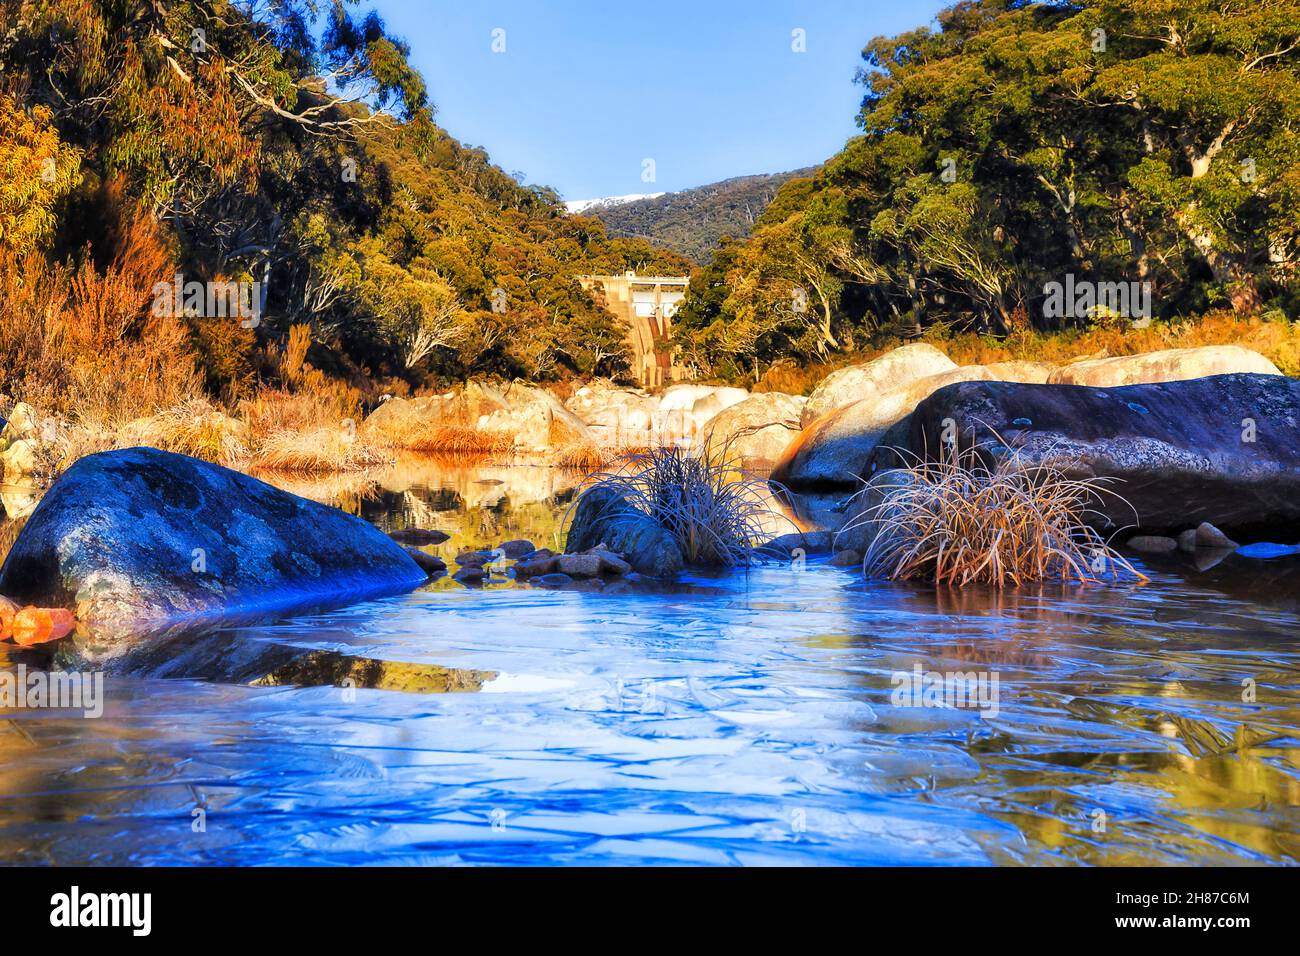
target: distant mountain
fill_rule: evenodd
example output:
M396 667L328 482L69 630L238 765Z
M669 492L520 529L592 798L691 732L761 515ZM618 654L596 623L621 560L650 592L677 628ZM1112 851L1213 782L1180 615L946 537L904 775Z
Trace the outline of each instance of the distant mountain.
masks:
M611 236L642 239L683 254L698 264L706 264L711 258L719 240L726 234L738 239L748 236L755 222L775 196L780 186L790 179L812 175L816 168L809 167L783 173L742 176L695 188L643 197L628 196L566 204L571 212L580 212L600 218Z
M574 200L565 202L566 210L572 214L586 213L594 215L598 209L609 208L641 200L654 199L664 196L663 192L645 194L632 194L594 199Z

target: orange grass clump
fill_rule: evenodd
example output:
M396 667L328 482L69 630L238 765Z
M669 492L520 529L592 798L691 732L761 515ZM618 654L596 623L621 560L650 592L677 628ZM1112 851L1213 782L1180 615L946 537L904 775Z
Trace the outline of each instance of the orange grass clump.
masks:
M560 446L555 452L554 459L556 467L588 473L599 469L618 458L618 452L613 449L604 448L591 442L577 441Z
M514 445L513 437L503 432L488 431L469 426L450 424L430 424L408 432L397 441L400 447L420 452L453 456L483 456L510 452Z
M1071 479L1060 468L1043 464L1025 464L1015 449L997 457L991 467L977 446L961 450L950 444L938 461L916 460L915 464L896 470L897 481L880 502L865 509L845 527L873 523L876 532L864 558L865 575L900 580L922 580L951 585L985 584L1000 588L1047 580L1099 583L1126 574L1144 582L1148 579L1121 556L1086 521L1105 488L1102 479Z

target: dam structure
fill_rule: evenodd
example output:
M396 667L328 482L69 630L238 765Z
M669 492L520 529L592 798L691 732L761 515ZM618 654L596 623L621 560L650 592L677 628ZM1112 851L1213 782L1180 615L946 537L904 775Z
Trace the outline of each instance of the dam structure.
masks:
M685 295L689 276L638 276L633 270L617 276L580 276L579 282L623 323L632 355L631 370L641 387L657 387L671 382L694 378L694 370L675 363L673 354L667 343L671 335L672 317Z

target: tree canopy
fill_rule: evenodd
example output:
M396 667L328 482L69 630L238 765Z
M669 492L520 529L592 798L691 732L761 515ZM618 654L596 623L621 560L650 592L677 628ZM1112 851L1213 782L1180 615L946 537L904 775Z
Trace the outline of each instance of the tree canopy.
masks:
M727 248L696 279L680 316L684 347L708 368L743 370L787 356L818 358L884 332L914 334L938 323L1003 334L1026 328L1053 329L1097 316L1049 316L1045 287L1070 275L1080 281L1148 283L1157 316L1170 317L1221 305L1247 314L1274 307L1294 312L1300 215L1295 164L1300 110L1300 4L1290 0L1083 0L1073 3L965 0L939 14L936 25L867 43L858 79L865 91L857 121L862 133L811 177L786 183L747 241Z
M258 357L281 348L294 324L310 326L314 361L335 374L369 378L402 377L412 384L479 373L546 379L574 374L618 374L626 365L621 332L612 315L581 289L577 275L633 269L679 273L689 266L681 257L637 241L610 238L595 219L567 216L553 189L522 185L492 164L484 150L462 145L437 126L424 81L408 62L409 48L372 12L362 15L351 0L279 0L0 0L0 253L58 262L104 264L113 220L104 203L125 202L162 222L176 271L188 280L260 283L263 320L253 329L226 329L188 316L194 350L215 388L235 387L269 366Z

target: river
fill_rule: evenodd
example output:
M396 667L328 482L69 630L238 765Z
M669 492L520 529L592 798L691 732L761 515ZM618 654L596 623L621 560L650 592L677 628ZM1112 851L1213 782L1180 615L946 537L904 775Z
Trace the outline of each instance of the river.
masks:
M878 582L812 558L723 574L690 574L668 586L644 581L556 591L497 577L477 588L443 578L409 594L276 621L186 636L149 664L106 674L103 716L23 708L0 712L0 862L69 864L1177 864L1296 863L1300 847L1300 561L1233 558L1202 572L1176 558L1143 562L1149 585L953 591ZM450 559L460 550L518 537L555 547L575 478L555 469L513 466L462 468L411 461L378 481L276 482L359 513L389 529L407 525L438 528L454 536L429 550ZM973 674L996 693L992 708L899 698L899 686L914 674ZM11 644L0 665L18 666Z

